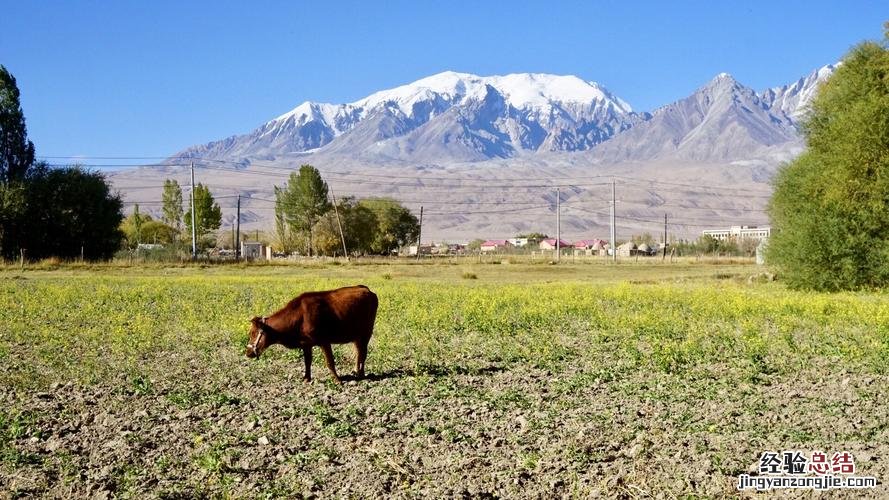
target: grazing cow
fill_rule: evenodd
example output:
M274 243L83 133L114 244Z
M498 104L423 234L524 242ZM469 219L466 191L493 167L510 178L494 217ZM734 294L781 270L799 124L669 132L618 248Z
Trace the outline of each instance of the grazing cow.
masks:
M363 379L368 344L372 335L378 304L377 296L364 285L360 285L327 291L304 293L293 299L285 306L270 316L252 318L246 357L258 358L267 347L274 344L280 344L288 348L302 348L304 357L305 367L304 381L311 381L312 346L319 346L322 350L328 367L335 382L341 383L336 371L331 344L354 343L356 352L355 376Z

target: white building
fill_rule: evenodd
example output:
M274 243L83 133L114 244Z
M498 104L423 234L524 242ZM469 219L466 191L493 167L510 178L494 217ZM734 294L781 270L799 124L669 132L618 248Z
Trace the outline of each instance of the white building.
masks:
M256 241L241 241L241 258L249 260L253 260L266 258L267 250L266 252L267 247L260 242Z
M701 231L703 236L708 236L721 241L732 239L738 240L747 239L761 240L769 238L771 228L768 226L761 227L753 226L732 226L728 229L714 229Z

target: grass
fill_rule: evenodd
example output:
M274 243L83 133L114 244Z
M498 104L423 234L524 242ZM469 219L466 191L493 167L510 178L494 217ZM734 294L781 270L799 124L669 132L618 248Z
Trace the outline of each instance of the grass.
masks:
M104 273L69 271L24 273L24 279L0 279L0 299L7 305L0 310L0 350L17 368L0 373L1 383L32 388L73 379L88 383L100 381L114 371L129 374L130 390L143 395L152 392L152 379L169 374L155 370L148 361L169 355L175 359L184 349L208 358L220 349L242 351L249 317L273 311L299 292L363 282L380 294L381 304L373 346L373 362L376 369L422 369L525 362L556 369L576 355L614 357L622 364L669 372L682 372L703 364L726 363L755 377L795 371L817 358L884 374L889 354L889 297L882 294L812 294L787 291L778 284L747 284L744 279L754 269L731 265L716 272L685 265L652 269L640 266L506 266L492 271L482 264L469 273L450 266L385 266L386 274L377 272L376 266L339 266L317 270L281 268L145 269ZM272 351L271 355L297 358L292 352Z
M701 264L690 261L608 264L600 262L483 264L445 261L419 264L347 263L282 266L53 266L21 272L15 266L0 271L0 385L8 408L0 411L0 474L40 466L42 456L24 446L32 436L42 440L53 414L32 395L70 381L85 394L94 386L114 414L132 412L132 404L160 405L168 415L191 415L200 441L190 460L163 451L141 470L127 463L114 465L125 488L138 493L146 469L165 478L190 467L216 479L205 493L212 496L231 494L242 469L232 463L268 434L272 447L283 446L281 470L298 470L277 478L273 486L293 495L288 485L313 483L328 462L352 463L339 456L362 440L396 436L401 452L370 447L372 461L392 477L392 488L411 488L404 480L421 469L407 458L441 442L438 454L486 446L494 435L509 452L508 461L529 477L550 475L588 492L568 475L547 470L566 455L575 476L598 463L610 464L626 448L643 457L660 453L649 439L686 439L720 474L733 475L745 467L719 439L729 435L762 443L824 444L827 431L807 421L792 427L790 419L771 424L767 416L781 411L781 404L761 394L815 368L825 375L885 378L889 371L889 295L882 293L819 294L789 291L778 282L747 280L762 270L746 263ZM256 363L243 358L249 317L270 313L301 292L364 282L380 296L380 309L367 367L380 379L351 389L330 386L323 363L315 363L316 384L308 390L301 383L302 358L299 352L273 347ZM580 437L565 448L531 448L516 432L546 435L567 422L611 436L602 442ZM885 423L875 422L842 432L845 440L879 439L888 432ZM828 402L816 408L803 398L795 403L806 412L846 417ZM854 399L865 407L878 404L873 386L862 385ZM336 348L340 372L350 371L351 347ZM633 402L627 408L589 405L596 399ZM303 449L291 444L313 435L317 443ZM269 387L284 388L278 399L265 396ZM322 399L301 400L306 389ZM214 417L239 415L219 425ZM342 405L330 401L344 391ZM736 414L730 418L722 411L729 406ZM605 491L620 492L621 482ZM701 413L701 406L720 408Z

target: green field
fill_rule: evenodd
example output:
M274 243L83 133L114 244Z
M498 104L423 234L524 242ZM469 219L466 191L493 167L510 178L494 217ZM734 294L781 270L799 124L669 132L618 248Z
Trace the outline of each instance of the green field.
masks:
M179 267L73 266L0 270L0 490L10 495L87 496L106 490L117 495L198 496L496 497L733 495L737 475L755 470L760 453L768 450L851 451L861 474L882 480L874 494L889 495L889 295L878 293L821 294L793 292L757 276L762 270L749 264L652 263L514 264L327 264L308 265ZM370 379L333 386L322 364L316 364L313 384L302 384L302 354L275 346L256 362L243 357L249 318L275 310L301 291L364 283L380 296L380 309L367 363ZM351 371L352 348L336 349L340 373Z

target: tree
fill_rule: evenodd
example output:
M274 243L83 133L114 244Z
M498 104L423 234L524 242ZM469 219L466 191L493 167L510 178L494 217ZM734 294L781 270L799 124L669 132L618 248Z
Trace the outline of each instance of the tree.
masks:
M286 201L284 195L284 190L278 186L274 186L275 202L274 210L275 222L275 231L279 248L286 254L292 253L294 249L293 236L287 221L287 216L285 208Z
M20 247L18 243L18 238L24 218L27 205L25 187L22 183L18 182L0 184L0 256L8 259L13 257Z
M172 227L159 220L154 220L150 215L142 214L136 205L134 212L124 219L120 225L127 247L131 248L135 248L141 243L146 243L168 245L175 242L178 232Z
M646 244L650 246L654 245L655 241L654 237L650 233L646 232L641 235L635 235L631 237L631 241L637 245Z
M163 222L177 231L181 231L183 214L183 197L181 188L176 180L166 179L164 183L162 198L163 216Z
M7 184L12 181L19 181L23 180L34 162L35 150L33 143L27 139L27 134L24 115L20 103L20 94L15 79L4 66L0 65L0 183Z
M375 235L378 225L378 221L374 212L368 208L359 204L354 198L348 197L338 200L337 209L340 221L337 221L337 212L331 211L321 217L314 229L316 250L320 253L327 255L342 255L342 240L340 232L340 224L342 228L342 232L349 254L356 255L371 253Z
M203 245L201 241L208 232L217 230L221 225L221 209L214 200L212 195L207 187L200 183L194 187L194 204L196 235L198 242ZM185 216L185 224L189 234L191 233L192 221L191 206Z
M50 169L42 166L29 175L27 186L28 204L23 218L27 223L28 230L22 233L20 243L31 258L59 257L64 258L80 257L82 251L85 258L91 260L110 258L120 247L123 236L119 228L122 220L122 202L118 195L112 193L111 188L101 173L88 171L76 166Z
M410 211L395 200L388 198L370 198L360 200L359 205L371 210L376 216L378 222L371 248L372 253L379 254L390 254L399 248L416 241L419 234L419 221Z
M152 217L148 216L142 216L139 211L139 205L135 204L134 208L134 212L132 216L133 222L134 238L137 245L141 243L142 232L142 228L143 222L150 221Z
M476 253L480 252L481 246L485 241L481 239L476 239L471 241L467 245L467 250L471 252ZM517 236L520 237L525 237L523 236Z
M176 229L161 221L150 219L142 223L141 234L142 242L145 243L168 245L175 242L178 232Z
M4 66L0 65L0 256L7 258L13 257L20 247L21 232L25 230L24 214L26 210L27 198L24 182L34 162L35 151L33 143L27 139L25 120L20 103L20 93L15 79Z
M803 129L808 149L795 160L780 169L773 180L774 191L768 207L773 229L766 253L768 261L780 271L790 287L823 290L855 289L886 286L889 281L889 140L889 26L883 42L865 42L853 48L830 79L823 84L813 102Z
M313 229L319 218L332 208L328 198L328 186L323 180L318 170L310 165L302 165L298 173L291 173L288 184L280 190L283 213L287 221L291 234L303 235L306 245L306 253L311 256L313 249Z

